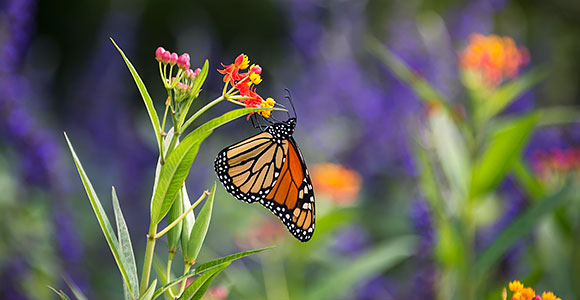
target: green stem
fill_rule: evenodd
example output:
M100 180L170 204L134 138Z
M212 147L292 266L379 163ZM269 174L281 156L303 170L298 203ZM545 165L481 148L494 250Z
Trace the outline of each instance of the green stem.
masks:
M164 229L155 235L156 240L165 234L175 226L182 220L186 217L186 215L194 209L203 199L209 195L209 191L206 190L194 204L185 212L178 218L169 225Z
M140 292L141 297L147 290L149 285L149 281L151 270L154 253L155 245L156 243L155 234L157 230L157 224L151 219L151 224L149 230L144 261L143 267L143 271L141 279Z
M555 107L545 108L539 109L540 115L539 121L537 126L546 126L563 125L572 123L576 123L580 121L580 109L577 107L567 107L561 106L559 107Z
M173 258L175 254L174 252L169 252L168 263L167 262L166 275L167 281L168 283L171 282L171 270ZM173 291L171 286L168 291L169 291L170 296L173 298L175 298Z
M180 297L183 293L185 289L186 285L187 279L184 279L181 283L181 284L180 290L178 294ZM188 273L188 272L192 266L192 265L186 263L184 267L184 275Z
M181 128L181 132L185 131L190 124L198 117L210 108L225 99L226 98L222 95L206 105L199 110L185 122Z

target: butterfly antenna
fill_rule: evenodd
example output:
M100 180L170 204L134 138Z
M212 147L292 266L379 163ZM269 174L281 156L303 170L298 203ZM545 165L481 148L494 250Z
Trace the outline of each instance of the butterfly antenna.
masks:
M295 108L293 104L293 103L290 91L288 88L285 88L286 91L288 95L284 98L287 98L289 101L292 107L294 115L295 115L294 118L297 118L297 116Z

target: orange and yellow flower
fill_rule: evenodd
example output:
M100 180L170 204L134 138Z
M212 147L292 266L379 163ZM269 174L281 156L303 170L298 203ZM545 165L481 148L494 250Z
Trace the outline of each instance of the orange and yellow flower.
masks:
M329 196L331 200L335 203L343 205L352 204L356 199L360 190L362 182L361 176L355 171L344 166L330 163L315 164L311 169L312 182L317 192Z
M248 108L258 108L262 107L267 108L273 108L276 103L273 98L267 98L265 101L256 91L254 87L262 82L261 74L262 69L259 65L255 64L250 65L250 60L246 55L241 54L235 59L234 63L226 66L222 63L223 69L217 71L224 75L223 80L225 84L224 91L224 95L226 98L234 96L238 96L239 104L241 104ZM263 117L269 117L272 110L267 110L259 112ZM248 68L248 71L244 73L240 73L240 70L244 70ZM228 85L233 86L228 92Z
M562 300L556 297L552 292L544 292L541 297L536 295L534 290L530 287L525 287L521 282L517 281L511 281L508 285L510 291L513 292L513 296L508 299L513 300ZM507 300L507 292L504 287L502 295L502 300Z
M527 49L524 47L517 48L513 38L494 35L485 36L477 33L472 33L469 38L469 42L467 46L460 54L459 58L461 66L464 71L474 73L480 76L485 86L494 87L498 85L506 78L516 78L520 68L529 62L529 55Z

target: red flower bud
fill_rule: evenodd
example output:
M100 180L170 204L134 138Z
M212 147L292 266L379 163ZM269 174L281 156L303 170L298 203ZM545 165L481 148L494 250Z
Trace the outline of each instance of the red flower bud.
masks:
M175 65L176 64L178 59L178 55L175 53L171 53L169 62L171 65Z
M251 68L250 72L253 73L260 75L262 71L262 68L259 66L255 66Z
M535 297L531 299L533 300L541 300L543 299L539 296L535 296Z
M189 69L190 65L190 58L189 54L185 53L178 57L177 62L178 66L183 69Z
M163 47L158 47L155 52L155 56L157 61L162 61L163 55L166 51Z
M168 51L167 51L163 53L161 59L164 64L170 63L169 62L171 58L171 53Z

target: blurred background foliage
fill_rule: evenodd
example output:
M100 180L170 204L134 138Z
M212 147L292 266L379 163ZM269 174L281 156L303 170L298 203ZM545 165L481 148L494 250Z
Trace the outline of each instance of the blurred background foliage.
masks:
M538 126L522 154L522 167L551 194L578 186L580 127L573 122L565 123L558 120L576 120L580 96L580 2L569 0L545 1L474 0L320 1L60 1L2 0L0 6L0 297L4 299L55 299L46 285L64 287L63 277L68 277L93 299L120 299L121 281L74 170L61 133L67 130L98 191L106 191L115 184L137 251L144 248L156 147L139 94L109 37L114 38L137 68L160 109L165 98L153 53L158 46L191 54L192 68L208 57L213 71L243 52L264 68L260 94L283 102L284 88L291 89L298 116L296 138L312 171L317 197L317 228L313 240L305 245L294 241L267 210L238 202L222 189L218 190L213 220L202 256L212 257L263 245L278 244L277 248L234 264L218 279L208 297L234 299L444 299L456 296L439 293L448 271L461 268L452 256L463 247L449 238L449 228L434 220L433 206L423 182L424 173L418 144L430 121L427 107L406 83L398 78L365 46L366 36L374 36L460 110L472 111L459 75L458 53L465 47L472 32L513 37L517 45L527 47L531 61L526 68L543 67L547 78L512 102L500 116L517 115L541 108L572 107L549 115L555 126ZM580 299L577 270L580 266L578 200L573 197L556 203L549 211L525 223L529 228L505 249L474 295L478 299L496 298L508 280L519 279L542 290L551 290L564 299ZM477 214L486 217L475 236L474 256L492 243L509 224L537 202L510 171ZM201 148L186 186L196 195L215 180L212 162L219 149L255 132L250 124L239 120L216 132ZM219 73L211 71L197 106L219 96L222 85ZM214 110L215 115L232 108L224 104Z

